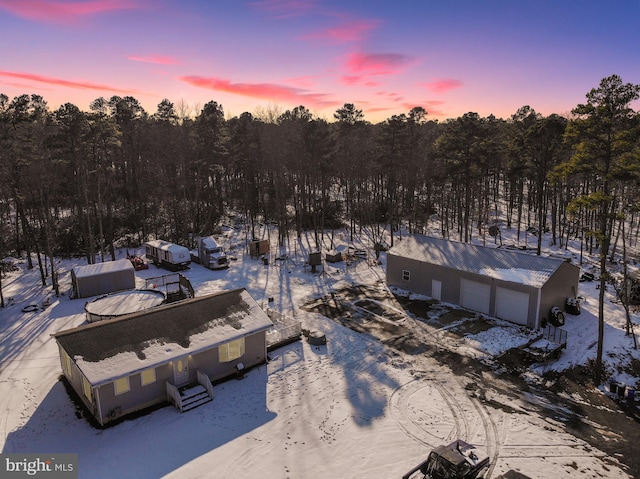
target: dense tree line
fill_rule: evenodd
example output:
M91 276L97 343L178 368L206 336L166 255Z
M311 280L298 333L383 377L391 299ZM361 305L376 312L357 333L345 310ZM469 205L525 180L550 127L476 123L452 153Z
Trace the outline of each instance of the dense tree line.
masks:
M276 223L282 244L291 233L313 230L319 247L325 232L344 227L352 234L366 232L374 243L402 226L421 234L437 224L443 236L462 241L499 241L498 225L516 229L519 240L531 231L546 231L561 248L570 238L581 238L588 252L601 251L603 274L606 260L618 247L620 224L626 224L626 240L635 242L639 233L640 115L630 107L640 89L615 75L604 79L567 118L554 114L546 117L525 105L506 120L470 112L442 123L431 119L421 106L377 124L370 123L352 103L336 110L332 123L315 117L303 105L283 112L273 107L227 119L219 103L211 100L194 117L184 113L186 107L163 100L151 115L133 97L96 98L87 112L70 103L50 112L43 97L23 94L12 99L0 93L0 253L38 257L44 286L48 277L57 288L53 257L83 254L89 263L114 256L116 246L135 246L153 237L185 244L189 234L209 234L231 214L242 215L254 236L258 222ZM534 237L540 255L542 234Z
M638 113L629 108L639 89L612 75L587 96L588 102L575 108L570 119L555 114L545 117L526 105L505 120L472 113L443 122L428 120L428 112L420 107L372 125L352 103L336 110L333 123L315 117L303 106L281 112L246 113L226 120L222 106L211 100L194 118L179 113L172 102L163 99L154 114L148 114L134 97L97 98L86 113L70 103L50 112L43 97L25 94L11 99L0 93L0 215L3 227L0 248L4 254L39 253L47 256L82 254L92 263L98 255L112 255L115 245L138 244L153 236L184 243L189 233L208 234L230 213L245 215L253 230L257 221L277 222L283 241L289 232L318 231L345 226L354 234L357 228L369 227L372 235L379 236L383 227L395 232L402 223L412 232L424 232L438 218L442 235L469 243L473 237L485 239L491 226L502 220L522 234L533 229L552 232L553 240L561 245L571 236L584 236L590 250L600 242L595 232L612 233L616 215L636 216L638 145ZM611 219L607 225L600 224L604 217Z
M419 107L378 124L368 123L352 103L336 110L333 123L314 117L303 105L274 116L245 114L226 120L222 106L213 101L206 104L195 118L179 116L173 103L164 99L150 116L133 97L97 98L86 113L69 103L51 112L42 96L22 95L12 99L0 94L0 134L1 216L3 220L2 251L83 254L93 263L96 255L111 251L123 238L137 244L152 236L183 242L189 232L209 233L229 211L244 213L253 225L257 221L275 221L284 233L312 229L318 231L347 224L353 232L357 225L387 224L394 231L403 222L413 231L424 231L434 214L442 220L442 235L467 242L474 236L486 237L487 228L502 218L520 231L530 227L552 231L554 240L561 243L566 236L602 228L587 199L599 190L604 195L625 191L623 196L605 206L612 213L634 212L638 117L628 105L638 96L638 86L623 84L617 76L603 80L601 87L588 95L589 102L574 109L572 119L554 115L545 118L526 105L506 120L469 113L446 122L429 121L427 112ZM600 103L613 101L610 95L621 95L611 112L599 113ZM614 88L627 89L626 97Z

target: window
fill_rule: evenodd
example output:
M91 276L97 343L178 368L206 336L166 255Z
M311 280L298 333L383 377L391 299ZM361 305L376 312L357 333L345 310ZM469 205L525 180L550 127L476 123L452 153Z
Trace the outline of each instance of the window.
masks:
M117 395L127 393L130 389L130 385L128 376L123 378L117 379L114 383L115 394Z
M72 379L71 359L70 358L68 354L63 350L62 351L62 357L63 369L66 376L70 379Z
M403 270L402 273L402 279L405 281L410 281L410 271L406 270Z
M92 400L91 387L87 379L83 376L82 379L83 392L85 396L92 404Z
M156 380L155 368L151 368L141 372L141 385L144 386L155 382Z
M245 338L239 338L241 339L234 340L224 344L220 345L218 349L219 353L219 362L229 362L239 358L244 355L245 349Z

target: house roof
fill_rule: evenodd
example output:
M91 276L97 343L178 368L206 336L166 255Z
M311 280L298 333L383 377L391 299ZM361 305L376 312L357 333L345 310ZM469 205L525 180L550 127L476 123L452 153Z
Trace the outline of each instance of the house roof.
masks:
M195 298L112 319L86 325L54 334L55 339L73 360L92 385L99 385L144 369L168 362L176 358L215 347L223 343L269 329L274 324L245 289L236 289Z
M119 260L74 267L73 272L76 278L86 277L119 271L130 271L134 275L134 267L129 259L121 259Z
M413 259L419 261L502 280L541 288L566 260L539 256L505 249L480 246L420 235L413 235L404 238L390 249L388 254Z

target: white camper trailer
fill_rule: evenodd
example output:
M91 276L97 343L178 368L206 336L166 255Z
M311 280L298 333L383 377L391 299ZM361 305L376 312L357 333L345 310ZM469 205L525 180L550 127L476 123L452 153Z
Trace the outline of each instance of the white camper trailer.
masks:
M146 258L157 265L173 271L189 268L191 260L190 253L186 247L162 240L153 240L145 243Z

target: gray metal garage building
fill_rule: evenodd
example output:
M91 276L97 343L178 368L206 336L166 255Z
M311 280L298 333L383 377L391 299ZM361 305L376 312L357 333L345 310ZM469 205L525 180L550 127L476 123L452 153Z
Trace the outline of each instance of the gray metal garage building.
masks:
M528 254L518 251L486 247L418 235L414 235L403 239L387 252L387 266L386 277L388 285L431 297L439 301L458 305L464 308L536 329L542 326L549 319L551 307L558 307L563 310L567 298L576 298L578 291L580 268L565 260Z

